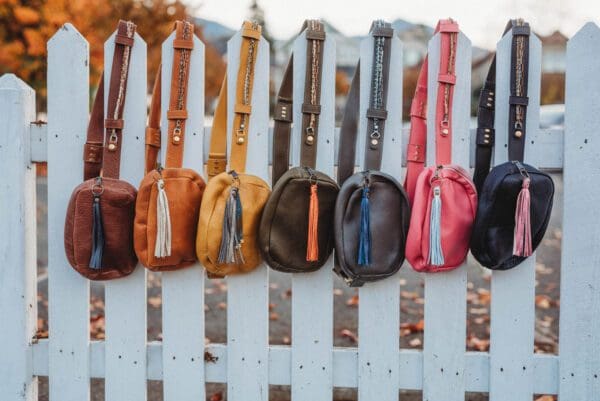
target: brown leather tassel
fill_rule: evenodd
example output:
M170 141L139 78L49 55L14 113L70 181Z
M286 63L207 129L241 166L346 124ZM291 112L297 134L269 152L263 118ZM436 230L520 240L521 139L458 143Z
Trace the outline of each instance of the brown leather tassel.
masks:
M311 184L310 191L311 191L310 198L308 218L308 232L307 249L306 260L309 262L313 262L318 261L319 248L318 247L318 225L319 209L318 202L317 183Z

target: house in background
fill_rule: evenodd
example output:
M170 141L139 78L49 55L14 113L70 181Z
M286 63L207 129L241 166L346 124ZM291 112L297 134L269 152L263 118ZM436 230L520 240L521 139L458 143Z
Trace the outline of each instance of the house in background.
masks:
M547 36L538 35L542 43L542 73L565 73L566 67L566 47L568 39L566 36L559 31L555 31Z

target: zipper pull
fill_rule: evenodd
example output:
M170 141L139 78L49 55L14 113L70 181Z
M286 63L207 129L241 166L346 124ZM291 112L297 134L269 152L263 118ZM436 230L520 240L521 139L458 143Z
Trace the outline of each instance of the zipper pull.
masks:
M518 170L522 177L526 178L530 178L528 173L524 165L519 161L513 161L513 163Z

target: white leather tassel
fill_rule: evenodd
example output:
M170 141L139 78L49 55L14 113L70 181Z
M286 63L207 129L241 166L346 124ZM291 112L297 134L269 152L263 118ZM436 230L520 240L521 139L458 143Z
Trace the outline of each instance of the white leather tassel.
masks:
M441 193L441 189L439 186L433 188L434 197L431 204L430 219L430 232L429 255L429 263L434 266L440 266L444 265L444 258L441 240L441 210L442 206Z
M158 190L157 203L157 229L154 256L160 258L171 256L171 225L169 208L167 195L164 189L164 182L161 178L157 183Z

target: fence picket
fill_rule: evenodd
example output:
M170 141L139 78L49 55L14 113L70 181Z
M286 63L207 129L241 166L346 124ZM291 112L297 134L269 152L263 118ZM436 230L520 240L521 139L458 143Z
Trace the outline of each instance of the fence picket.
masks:
M37 321L36 282L36 213L35 168L30 161L30 130L29 121L35 120L35 91L13 74L5 74L0 79L0 158L0 168L7 173L0 184L0 261L0 315L6 323L0 334L0 347L6 348L0 351L2 362L0 369L0 393L5 397L16 400L27 401L37 400L37 378L33 376L33 368L31 362L31 350L32 338L35 334Z
M589 401L597 399L600 392L600 314L600 269L600 255L598 246L600 235L597 217L591 218L600 198L600 188L597 184L600 178L597 162L600 156L600 146L597 130L600 125L600 115L598 111L598 96L600 85L597 75L600 70L600 58L596 57L600 49L600 29L594 23L587 23L569 42L567 48L567 64L565 132L565 146L563 234L561 268L560 334L559 338L560 354L559 399Z
M454 271L424 275L425 287L425 302L424 313L425 324L423 358L423 398L430 401L443 400L464 400L465 385L466 307L467 264L466 261ZM470 135L469 129L470 117L471 83L471 41L460 31L458 38L455 67L456 71L456 84L454 88L452 116L452 162L465 168L469 167ZM435 165L436 116L436 102L440 61L440 33L431 38L428 49L429 65L428 77L427 144L427 166Z
M117 280L107 281L105 285L105 364L106 368L105 385L105 397L106 401L133 400L146 400L146 360L145 356L146 342L146 271L139 263L135 271L128 277ZM146 114L147 85L146 72L146 44L137 33L131 53L123 116L125 123L122 135L122 158L120 178L137 187L143 176ZM104 66L112 66L116 32L104 43ZM106 89L110 87L110 67L104 75ZM105 93L105 118L107 110L108 93Z
M164 394L165 401L205 400L204 371L204 270L199 263L182 270L162 273L163 358ZM194 35L194 48L191 52L187 99L188 118L186 125L183 165L202 174L203 168L204 88L204 44ZM162 46L162 84L161 131L163 147L161 153L163 166L166 158L166 145L169 141L166 115L169 108L173 54L173 41L176 35L172 33Z
M400 319L399 298L400 294L399 275L397 274L384 280L366 284L359 289L358 346L358 400L363 401L375 400L380 401L398 400L399 370L399 331ZM400 110L402 110L402 44L396 35L392 36L389 77L386 108L389 112L386 120L381 171L388 173L401 182L401 159L397 154L402 147L402 123ZM367 135L367 122L366 113L370 104L374 40L371 36L361 40L360 57L361 78L360 82L359 133L357 137L357 154L359 158L359 165L364 169L364 159L365 139Z
M327 400L332 398L333 300L333 256L317 273L292 274L292 391L292 400L297 401ZM319 118L317 169L333 177L334 134L335 126L335 41L328 35L323 45L323 67L321 77L321 113ZM299 165L300 142L304 135L301 129L302 114L301 110L304 99L307 39L305 31L295 41L293 49L294 55L294 87L293 120L299 123L293 124L292 139L292 155L293 165Z
M64 24L48 43L48 257L49 369L49 392L51 400L72 401L88 400L90 396L89 383L89 281L74 271L67 262L63 244L65 215L71 192L83 179L83 151L89 112L89 44L71 24Z
M493 271L491 284L490 367L490 401L510 399L516 401L531 401L533 393L533 356L535 313L534 297L535 293L535 266L536 258L535 254L511 271ZM495 123L495 133L494 164L499 164L507 161L509 97L510 93L510 72L512 33L508 33L497 44ZM529 40L529 66L528 89L529 105L527 109L527 137L525 151L525 163L533 154L531 146L540 134L539 125L539 117L541 66L541 42L533 33Z
M268 273L267 265L263 264L251 273L227 277L228 293L227 324L227 363L228 399L232 401L249 400L266 401L268 397ZM252 92L252 112L250 119L248 138L248 152L246 172L257 176L268 182L269 67L269 43L261 37L258 48ZM231 145L231 135L233 123L234 109L241 40L241 34L239 30L228 42L228 124L228 144Z

